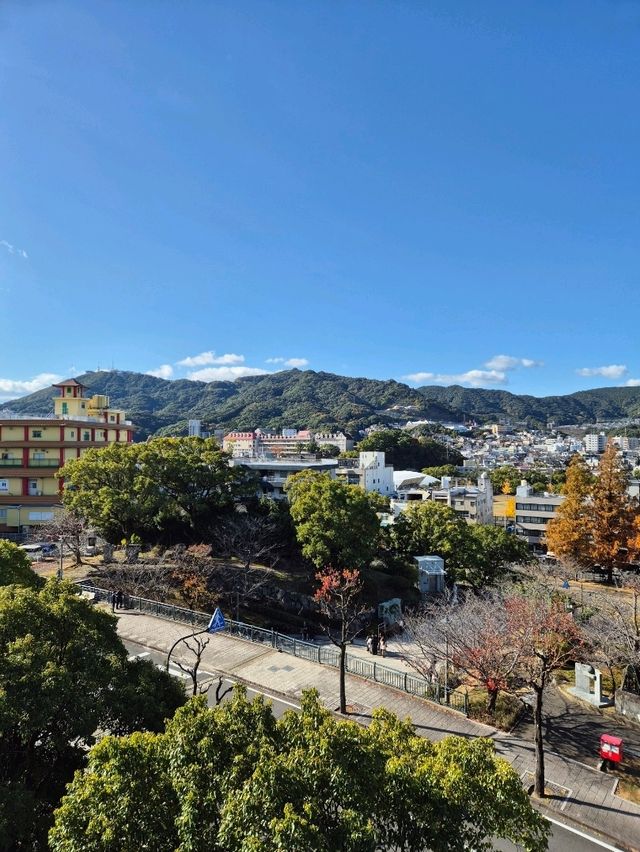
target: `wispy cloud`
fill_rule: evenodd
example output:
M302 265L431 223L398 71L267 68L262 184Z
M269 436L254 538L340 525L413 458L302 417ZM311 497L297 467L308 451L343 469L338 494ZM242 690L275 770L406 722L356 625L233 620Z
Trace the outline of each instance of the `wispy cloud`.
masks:
M194 367L210 365L232 365L243 364L245 360L245 356L232 353L228 353L218 356L212 350L206 351L194 356L187 357L177 362L178 366L190 367Z
M31 379L26 380L0 379L0 398L7 399L27 395L47 387L62 380L63 377L57 374L49 373L41 373Z
M630 387L640 387L640 379L636 378L630 378L625 382L625 386Z
M281 364L285 367L290 368L302 368L308 366L309 360L305 358L294 358L274 357L266 359L265 363L272 364Z
M538 360L523 358L501 354L492 357L483 365L490 370L505 371L516 369L520 367L527 368L539 367L543 366L543 362Z
M163 379L170 379L173 375L173 367L169 364L164 364L154 370L150 370L145 374L152 376Z
M439 374L431 372L418 372L404 376L403 378L413 383L422 384L426 382L449 385L456 384L469 385L475 387L481 387L487 385L497 385L506 384L508 380L505 372L498 370L481 370L475 369L457 374Z
M261 368L256 368L248 366L221 366L217 367L207 367L203 369L191 372L186 375L188 379L207 382L216 381L232 381L242 377L260 375L265 375L270 372Z
M14 245L3 239L4 240L0 240L0 244L9 254L21 256L24 259L28 259L28 253L23 249L15 247Z
M581 368L576 370L577 374L584 377L594 377L598 376L610 379L618 379L625 375L628 371L626 365L611 364L611 365L589 368Z

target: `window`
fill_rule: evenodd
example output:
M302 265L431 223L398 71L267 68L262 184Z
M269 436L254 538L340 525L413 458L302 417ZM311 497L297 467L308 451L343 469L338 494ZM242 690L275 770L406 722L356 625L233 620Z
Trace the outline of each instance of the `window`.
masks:
M54 515L53 511L29 511L28 514L28 521L49 521L53 520Z
M91 440L90 439L90 432L86 430L83 433L83 435L82 440L87 441Z
M32 438L42 438L42 430L32 430Z
M6 508L0 508L0 521L6 521L8 512Z
M67 415L68 413L68 404L67 402L63 402L62 405L62 413L63 415Z
M9 486L8 481L7 479L0 479L0 491L7 491L9 490Z

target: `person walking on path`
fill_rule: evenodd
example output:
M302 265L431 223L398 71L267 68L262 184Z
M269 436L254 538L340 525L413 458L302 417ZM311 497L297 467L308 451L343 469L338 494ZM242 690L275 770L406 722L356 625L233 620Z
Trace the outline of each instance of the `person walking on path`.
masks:
M375 633L371 637L371 652L373 655L377 655L378 647L378 637Z
M116 608L119 609L123 609L124 607L124 595L122 591L123 590L118 590L117 594L116 595Z
M366 644L367 652L372 654L373 642L373 637L374 636L370 635L367 637Z
M381 633L380 635L379 644L381 655L384 659L387 649L387 642L385 634Z
M117 603L117 592L113 591L110 598L112 607L112 612L115 612L116 607Z

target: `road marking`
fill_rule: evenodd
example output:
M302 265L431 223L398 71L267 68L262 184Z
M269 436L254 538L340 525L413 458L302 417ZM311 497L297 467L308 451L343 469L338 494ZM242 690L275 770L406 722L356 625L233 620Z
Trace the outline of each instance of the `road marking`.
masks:
M565 830L577 835L590 842L612 852L624 852L624 850L620 847L613 846L575 828L567 824L543 814L549 822L560 827Z
M142 652L142 653L130 655L128 658L130 662L131 661L137 659L141 659L146 658L151 656L150 652Z

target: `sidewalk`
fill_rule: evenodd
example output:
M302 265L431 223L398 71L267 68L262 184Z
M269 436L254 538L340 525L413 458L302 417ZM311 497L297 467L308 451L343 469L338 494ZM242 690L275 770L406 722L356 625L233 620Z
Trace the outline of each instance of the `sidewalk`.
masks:
M614 779L571 759L548 751L545 756L547 783L556 794L541 805L541 810L560 820L575 823L625 849L640 852L640 807L618 797L613 793ZM347 679L347 700L351 708L351 719L366 723L375 707L384 706L402 718L411 717L418 734L436 741L448 735L492 737L498 753L512 764L527 786L533 783L534 756L533 744L468 719L462 715L387 687L349 675ZM298 701L304 688L315 687L324 704L334 711L338 706L338 675L337 670L218 633L212 639L203 656L203 667ZM190 633L185 625L134 612L119 613L118 631L122 638L166 652L179 637ZM385 663L393 661L393 656L385 659Z

